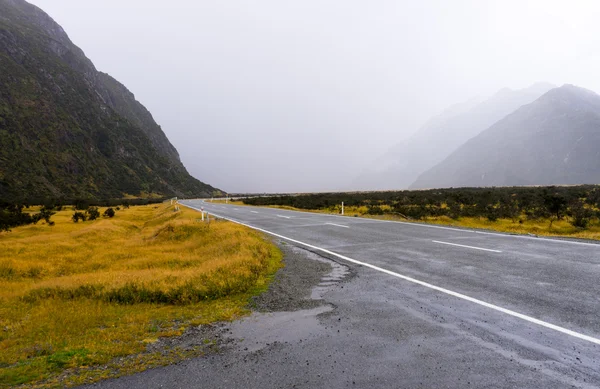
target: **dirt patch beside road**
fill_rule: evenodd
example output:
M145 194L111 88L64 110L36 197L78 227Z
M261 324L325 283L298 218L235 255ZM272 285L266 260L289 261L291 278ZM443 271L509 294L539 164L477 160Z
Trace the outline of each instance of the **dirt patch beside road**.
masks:
M315 308L324 304L321 300L324 290L345 279L349 274L348 268L335 262L327 260L320 256L304 249L281 242L276 242L284 254L284 267L278 271L267 292L252 298L251 307L258 312L270 312L293 311Z

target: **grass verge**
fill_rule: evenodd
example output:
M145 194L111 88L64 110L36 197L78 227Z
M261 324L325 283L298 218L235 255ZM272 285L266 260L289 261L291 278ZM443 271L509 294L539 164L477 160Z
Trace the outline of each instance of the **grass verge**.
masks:
M270 278L280 266L282 256L278 248L257 232L229 222L219 221L210 224L199 223L198 212L182 207L180 212L174 212L172 207L165 204L135 207L118 211L115 217L75 224L70 219L73 211L62 211L53 216L54 226L41 224L15 228L12 232L0 234L0 388L19 386L66 387L132 372L174 361L206 350L171 350L159 353L148 352L148 346L162 337L180 336L189 326L234 319L246 313L247 299L266 288Z
M455 219L446 216L436 217L427 217L420 220L409 220L401 216L393 214L375 215L369 215L367 206L360 207L345 207L344 212L346 216L362 217L385 220L394 220L406 222L428 223L432 224L488 230L507 233L522 234L532 234L551 237L556 237L600 240L600 224L596 222L584 230L573 226L566 217L560 220L545 218L530 220L523 214L520 218L510 219L499 219L491 221L484 217L462 217ZM326 209L316 209L308 210L287 206L271 205L264 207L314 213L335 214L340 215L341 206L336 206ZM229 201L229 203L238 206L247 205L240 201ZM389 207L381 206L384 211L389 211Z

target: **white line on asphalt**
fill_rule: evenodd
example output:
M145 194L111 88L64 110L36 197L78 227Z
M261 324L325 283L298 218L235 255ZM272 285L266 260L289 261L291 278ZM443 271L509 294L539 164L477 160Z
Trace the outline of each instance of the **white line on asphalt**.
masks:
M366 222L394 223L420 227L455 231L459 232L481 234L501 237L534 240L542 242L562 243L589 246L600 248L600 244L594 243L583 242L565 239L555 239L535 236L512 234L473 230L460 228L456 228L436 225L411 222L406 222L390 220L385 220L365 218L360 218ZM319 214L308 212L288 210L283 210L286 212L291 212L319 216L324 216L348 219L351 216L345 216L330 214ZM274 208L264 207L267 209L276 209Z
M433 240L432 242L440 244L455 246L460 247L473 249L485 251L498 253L502 253L502 251L472 246L464 245L453 243L446 242Z
M282 218L290 219L292 217L287 216L277 215L275 216Z
M349 226L342 225L333 223L324 223L327 225L337 226L338 227L349 228Z
M251 213L259 214L258 213L260 212L255 211L251 211Z
M239 221L218 215L213 215L277 237L317 250L349 262L369 268L425 287L461 299L480 305L485 307L541 326L583 340L600 345L600 339L590 336L531 317L469 296L443 288L438 286L387 270L374 265L356 260L317 246L306 243L274 233L267 230L243 223ZM194 209L199 210L191 205L182 204Z

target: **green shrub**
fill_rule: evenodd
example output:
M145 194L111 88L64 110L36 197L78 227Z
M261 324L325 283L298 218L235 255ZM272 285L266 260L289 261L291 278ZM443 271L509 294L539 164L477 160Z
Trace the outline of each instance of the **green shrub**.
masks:
M78 211L73 214L72 219L76 224L80 220L85 222L87 220L87 216L85 213Z
M96 220L99 216L100 218L100 213L97 207L90 207L86 210L87 218L90 220Z
M578 228L585 229L588 227L590 220L593 216L593 211L585 207L585 204L581 201L574 201L570 206L570 214L571 218L570 223L574 226Z

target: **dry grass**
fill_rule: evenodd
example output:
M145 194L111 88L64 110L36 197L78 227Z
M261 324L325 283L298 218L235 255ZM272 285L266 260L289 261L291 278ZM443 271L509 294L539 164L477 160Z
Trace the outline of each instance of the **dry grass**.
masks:
M596 223L584 230L575 227L565 218L559 221L555 220L551 224L549 219L528 220L524 215L521 219L521 224L518 220L504 219L499 219L496 221L490 221L486 218L469 217L465 217L455 220L448 217L428 218L427 222L436 224L456 226L492 230L502 232L524 234L528 233L537 235L589 239L600 240L600 226Z
M361 217L385 220L396 220L406 222L417 222L480 229L484 229L501 232L523 234L532 234L546 236L600 240L600 222L594 218L587 229L582 229L575 227L565 218L559 220L555 220L551 223L550 219L545 218L533 220L528 220L525 215L520 218L521 222L517 219L499 219L495 221L490 221L486 218L482 217L462 217L458 219L453 219L445 216L439 217L429 217L423 220L408 220L398 215L391 214L377 215L367 215L368 207L346 206L344 212L346 216ZM334 214L340 215L341 211L341 206L334 206L326 209L314 210L306 210L288 206L283 206L273 205L264 207L315 213ZM392 208L384 205L379 207L385 212L390 212ZM245 205L242 201L229 202L239 206Z
M0 387L51 381L63 373L84 366L95 366L109 363L116 358L143 352L148 344L160 337L180 335L188 326L235 318L245 313L245 306L249 297L266 286L270 277L280 265L281 254L277 248L256 232L228 222L213 222L209 225L197 222L198 212L184 208L176 214L169 205L138 206L119 211L114 218L76 224L69 219L74 211L61 211L52 218L57 224L52 227L42 224L16 228L11 232L0 234L0 365ZM136 369L143 368L143 364L136 364Z

